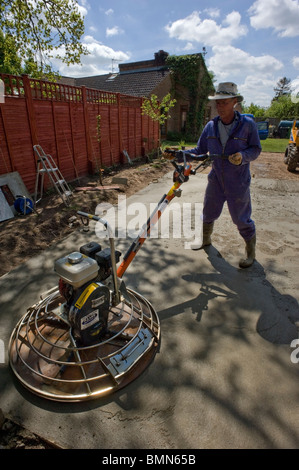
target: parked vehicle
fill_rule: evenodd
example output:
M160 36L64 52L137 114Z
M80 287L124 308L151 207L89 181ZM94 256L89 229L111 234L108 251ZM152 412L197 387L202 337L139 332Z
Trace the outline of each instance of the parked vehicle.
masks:
M260 140L264 140L268 138L269 134L269 123L266 121L256 122L257 125L260 139Z
M294 120L281 120L278 126L277 130L275 130L273 136L279 138L288 138L290 134L291 129L293 125ZM299 120L296 121L296 124L299 129Z
M293 123L290 134L290 138L289 143L286 149L284 158L284 162L288 165L287 168L289 172L295 171L299 162L299 120L294 120Z
M269 123L266 121L259 121L261 122L256 122L258 129L260 140L264 140L268 138L269 134ZM255 118L253 114L246 113L242 114L251 118L255 121Z

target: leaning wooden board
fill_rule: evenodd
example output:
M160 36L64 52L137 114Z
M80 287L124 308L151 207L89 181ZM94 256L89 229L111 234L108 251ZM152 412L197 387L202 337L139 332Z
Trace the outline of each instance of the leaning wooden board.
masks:
M109 190L113 190L120 189L120 187L116 185L109 185L111 186L106 185L106 186L86 187L76 187L75 190L78 191L94 191Z

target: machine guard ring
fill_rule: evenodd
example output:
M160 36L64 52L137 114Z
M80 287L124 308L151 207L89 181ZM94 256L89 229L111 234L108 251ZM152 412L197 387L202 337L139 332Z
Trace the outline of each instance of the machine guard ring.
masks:
M108 319L108 331L102 341L94 345L84 346L77 345L73 337L71 327L61 314L63 299L58 290L47 294L45 298L28 310L18 323L12 333L9 346L10 365L13 371L23 386L39 396L50 400L72 402L94 399L116 391L127 385L134 380L146 369L153 359L158 349L160 341L160 326L158 317L152 306L144 297L129 288L125 299L123 296L119 304L110 308Z

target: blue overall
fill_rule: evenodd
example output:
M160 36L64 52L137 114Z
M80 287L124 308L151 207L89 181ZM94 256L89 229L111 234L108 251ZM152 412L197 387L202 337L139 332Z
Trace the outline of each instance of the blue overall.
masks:
M242 156L242 164L238 166L231 164L228 159L214 159L212 165L212 169L208 176L208 182L204 198L203 217L203 223L212 223L219 217L222 211L225 200L226 201L232 220L237 227L241 236L245 241L249 241L255 234L255 226L254 222L251 218L251 207L250 184L251 178L249 164L258 157L261 151L260 141L256 124L250 117L240 115L236 110L234 125L231 131L227 142L224 149L221 144L218 127L219 116L210 121L205 127L198 141L197 146L188 152L199 155L207 153L224 155L228 156L239 152Z

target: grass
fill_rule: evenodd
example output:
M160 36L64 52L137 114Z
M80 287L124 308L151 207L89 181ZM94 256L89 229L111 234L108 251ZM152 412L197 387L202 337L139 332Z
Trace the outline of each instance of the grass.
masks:
M289 140L287 139L281 139L269 138L261 141L262 149L263 152L274 153L284 153L288 144ZM163 141L163 148L168 147L166 146L178 147L180 143L173 141ZM191 148L196 147L197 143L197 142L189 142L185 143L186 148Z
M284 153L288 144L289 140L287 139L281 139L269 138L261 141L262 149L263 152L276 153Z

